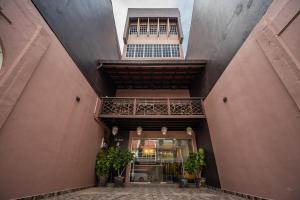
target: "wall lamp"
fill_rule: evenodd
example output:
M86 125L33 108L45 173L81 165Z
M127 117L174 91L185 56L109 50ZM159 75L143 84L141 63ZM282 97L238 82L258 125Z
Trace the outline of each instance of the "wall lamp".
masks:
M161 128L161 131L162 135L166 135L167 133L167 126L166 128L165 126Z
M118 131L118 127L117 126L113 126L112 129L112 133L114 136L117 135Z
M143 130L141 126L138 126L137 129L137 135L141 136L139 135L141 135Z

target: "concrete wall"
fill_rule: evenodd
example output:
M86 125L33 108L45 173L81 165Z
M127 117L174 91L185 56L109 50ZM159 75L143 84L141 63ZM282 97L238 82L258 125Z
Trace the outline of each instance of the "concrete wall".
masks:
M44 193L94 185L95 181L94 168L95 158L104 130L94 119L93 113L97 96L70 57L29 0L22 1L16 0L1 1L2 12L9 20L0 16L0 32L4 53L4 59L3 66L0 72L0 199L16 198ZM80 96L80 103L75 100L76 96Z
M116 92L116 97L190 97L189 90L181 89L172 90L170 89L156 89L150 90L152 89L117 89Z
M299 152L300 140L300 50L300 42L299 38L300 28L300 1L296 0L273 1L273 2L266 14L258 24L228 66L204 102L206 113L217 164L222 189L245 193L273 199L300 199L300 156ZM227 102L223 102L223 97L227 97Z

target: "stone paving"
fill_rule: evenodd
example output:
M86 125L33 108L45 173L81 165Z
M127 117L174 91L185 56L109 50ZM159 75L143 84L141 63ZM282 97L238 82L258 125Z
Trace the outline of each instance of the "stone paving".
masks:
M135 187L115 188L109 187L103 188L95 187L71 193L69 193L49 198L46 199L51 200L59 200L63 199L70 200L242 200L243 198L236 196L205 188L198 189L196 188L188 188L164 187Z

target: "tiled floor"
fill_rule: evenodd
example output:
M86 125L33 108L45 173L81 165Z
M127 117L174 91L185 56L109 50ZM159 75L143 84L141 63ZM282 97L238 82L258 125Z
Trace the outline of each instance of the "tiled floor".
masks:
M205 188L198 189L194 188L188 188L164 187L136 187L114 188L110 187L102 188L97 187L83 190L54 197L48 198L50 200L58 199L77 200L81 199L84 200L138 200L240 200L243 198Z

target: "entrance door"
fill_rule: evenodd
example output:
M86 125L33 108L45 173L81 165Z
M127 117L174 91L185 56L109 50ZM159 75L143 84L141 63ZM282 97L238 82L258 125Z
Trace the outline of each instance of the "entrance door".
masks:
M191 139L175 139L157 138L151 139L147 138L143 139L139 138L138 139L132 138L132 144L131 151L134 153L135 157L131 167L130 180L132 182L137 182L160 183L165 182L170 183L177 182L179 177L182 175L182 164L192 150L192 143Z

